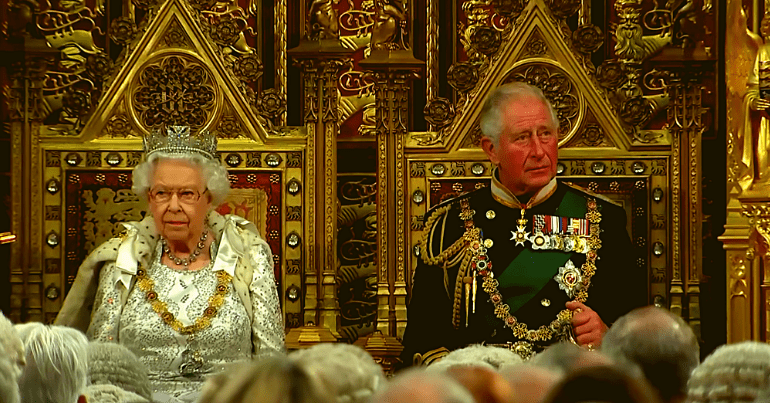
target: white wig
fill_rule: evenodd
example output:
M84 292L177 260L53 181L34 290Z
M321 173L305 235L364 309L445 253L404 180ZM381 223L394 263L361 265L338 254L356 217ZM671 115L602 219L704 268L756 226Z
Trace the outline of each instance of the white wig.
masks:
M718 348L701 363L693 372L688 383L688 401L696 403L701 402L713 402L752 401L763 396L770 395L770 345L763 342L751 341L747 341L734 344L724 345Z
M19 380L19 388L23 402L70 403L76 402L80 395L84 393L87 381L87 346L88 342L84 334L75 329L61 326L48 326L40 324L34 325L23 325L20 332L26 353L27 364L23 371Z
M24 347L16 329L11 321L5 317L1 312L0 315L0 359L7 360L10 364L14 379L18 379L25 364L25 360Z
M323 343L304 350L300 350L293 352L289 355L290 359L300 363L306 367L309 373L335 394L337 403L358 403L369 402L371 396L384 386L385 378L382 369L367 351L357 346L343 343Z
M147 194L151 187L154 171L158 161L164 159L172 159L184 161L194 166L199 168L201 177L205 181L205 185L211 195L213 205L217 206L223 202L228 196L230 189L230 183L228 177L227 169L218 161L209 159L199 154L182 154L159 152L153 152L150 157L135 167L132 174L133 185L131 190L142 200L147 202Z
M135 354L121 344L91 341L88 346L89 381L91 385L114 385L124 390L141 396L147 400L152 400L152 392L148 376L148 371Z

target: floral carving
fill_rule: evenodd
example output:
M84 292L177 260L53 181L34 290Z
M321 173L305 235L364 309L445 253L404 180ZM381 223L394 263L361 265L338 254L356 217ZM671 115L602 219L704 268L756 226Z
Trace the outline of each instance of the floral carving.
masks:
M110 75L113 69L113 62L105 53L99 52L88 57L86 64L86 72L97 81L104 81L105 78Z
M561 19L565 19L570 17L576 13L580 8L581 4L581 0L552 0L550 6L552 12L557 18Z
M144 70L139 73L139 84L133 96L133 100L141 122L148 128L154 128L164 125L183 125L195 128L202 127L214 112L215 91L213 80L207 69L196 61L178 56L170 56L163 59L160 63L147 66Z
M445 127L451 123L455 116L454 106L447 98L436 98L427 103L424 109L424 113L426 121L437 128Z
M223 46L233 46L238 40L242 30L236 20L231 18L227 19L223 19L211 24L209 33L212 39L217 43Z
M452 64L447 73L447 79L449 84L458 91L462 92L466 92L472 89L478 81L479 77L478 67L473 64L465 62Z
M488 56L494 54L499 49L502 40L500 32L491 27L485 26L481 26L476 28L471 36L471 42L473 47L479 52Z
M591 24L581 25L578 29L574 31L572 37L574 46L577 51L584 54L590 54L598 50L603 45L603 35L601 30L598 26Z
M219 136L223 138L233 139L239 137L241 130L240 122L233 116L224 116L220 121L217 127L217 131Z
M614 90L620 86L625 80L626 78L623 67L619 62L612 60L606 60L597 68L596 77L600 85L608 89Z
M183 31L179 25L175 23L172 27L167 30L163 38L165 45L169 47L178 47L189 46L189 41L187 35Z
M647 121L651 117L652 109L648 101L643 96L637 96L626 100L621 107L620 116L623 121L632 126L640 125Z
M526 47L526 51L525 51L528 56L540 56L546 54L547 50L548 50L547 45L542 39L538 38L531 40L527 43Z
M590 124L585 127L583 133L583 142L588 146L597 146L601 144L603 140L604 135L602 129L599 125L594 124Z
M236 60L233 65L233 71L238 78L246 82L251 82L255 81L261 77L263 73L263 66L259 58L256 54L252 53L241 57Z
M130 133L130 125L128 120L126 116L122 115L116 115L111 118L107 124L106 128L109 135L113 137L127 137Z
M63 99L63 109L69 116L81 118L87 115L91 108L91 98L89 93L81 90L74 90L66 93Z
M518 16L523 10L526 4L526 0L492 0L492 5L496 13L503 16L508 18L512 18Z
M269 117L276 117L285 111L286 102L282 94L281 94L275 89L270 88L262 92L257 100L257 107L263 114Z
M208 10L212 8L216 3L216 0L196 0L190 2L193 7L199 10Z
M112 40L118 45L125 46L132 42L137 33L137 26L131 18L125 17L120 17L115 19L111 23L109 33Z
M132 3L137 7L141 9L148 9L152 8L158 4L158 0L132 0Z

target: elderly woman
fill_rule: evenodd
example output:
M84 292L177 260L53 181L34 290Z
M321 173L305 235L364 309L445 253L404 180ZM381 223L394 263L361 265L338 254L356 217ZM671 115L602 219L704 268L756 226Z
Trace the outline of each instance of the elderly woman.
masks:
M145 159L133 171L133 192L149 202L149 214L142 221L124 223L125 233L102 244L85 259L56 323L81 328L91 340L117 342L127 347L148 367L156 401L192 401L196 399L205 376L217 372L226 364L284 350L284 336L270 249L253 224L237 216L220 216L213 208L223 202L229 190L226 170L216 158L216 137L207 133L191 136L188 128L171 126L166 137L156 132L144 139Z

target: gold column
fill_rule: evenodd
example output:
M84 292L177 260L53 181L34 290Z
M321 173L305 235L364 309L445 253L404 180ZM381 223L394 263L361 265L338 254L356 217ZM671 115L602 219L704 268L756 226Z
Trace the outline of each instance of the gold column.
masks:
M303 96L303 114L308 138L307 170L315 173L308 178L307 186L316 192L306 192L307 217L305 241L307 254L304 270L305 291L304 324L312 323L329 328L333 333L337 333L340 322L336 288L337 263L336 259L337 217L337 162L336 141L339 130L338 116L339 96L337 81L340 68L348 62L351 51L343 47L339 40L336 12L330 3L313 2L309 5L305 37L297 47L287 51L302 70ZM310 197L314 193L316 198Z
M675 64L663 63L662 67L670 72L668 91L671 101L668 110L668 119L673 142L672 165L672 199L681 201L673 206L672 247L674 254L672 258L672 277L670 288L671 311L684 317L692 327L696 335L700 336L700 281L702 269L702 216L700 160L701 150L701 135L705 127L701 118L705 111L701 104L702 90L702 72L708 62L695 58L682 60Z
M414 58L408 40L408 26L409 19L405 2L395 1L386 6L379 5L376 11L371 43L371 55L359 63L361 67L373 72L375 83L377 142L377 192L378 308L376 329L385 335L401 337L406 326L406 308L407 288L406 277L409 248L407 244L407 207L406 192L407 168L404 150L406 137L409 126L409 110L410 80L417 77L417 71L421 70L424 63Z

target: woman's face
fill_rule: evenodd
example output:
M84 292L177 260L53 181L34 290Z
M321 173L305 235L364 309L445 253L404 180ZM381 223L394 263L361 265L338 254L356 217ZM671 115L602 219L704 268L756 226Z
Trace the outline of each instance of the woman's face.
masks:
M157 161L148 196L150 211L153 216L157 230L162 236L171 242L187 242L198 239L202 234L206 217L211 208L211 197L204 184L198 167L182 160L166 159Z

